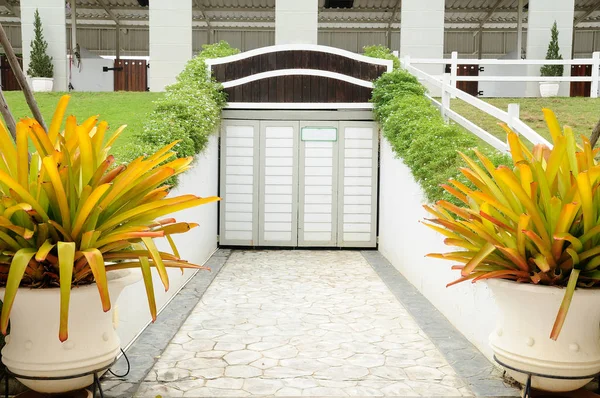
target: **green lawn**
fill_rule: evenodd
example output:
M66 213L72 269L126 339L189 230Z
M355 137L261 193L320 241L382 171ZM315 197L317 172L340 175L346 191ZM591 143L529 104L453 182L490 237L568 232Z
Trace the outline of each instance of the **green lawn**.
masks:
M100 120L106 120L109 124L109 131L114 131L120 126L124 124L128 126L117 141L112 152L118 160L120 146L127 142L136 133L140 131L146 118L153 109L153 101L159 98L162 93L136 92L105 92L101 93L73 92L67 110L67 115L75 115L79 123L83 121L90 116L100 114ZM11 111L16 119L32 115L21 91L13 91L4 93ZM36 99L48 126L50 122L55 108L59 99L64 93L36 93Z
M594 126L600 118L600 99L595 99L576 97L578 98L483 98L483 100L501 109L506 111L510 103L520 103L520 118L527 124L541 135L550 140L550 136L543 117L542 108L548 108L554 111L561 125L570 125L578 138L582 134L589 136ZM451 103L451 108L487 131L504 141L507 136L498 124L498 120L461 100L453 99Z

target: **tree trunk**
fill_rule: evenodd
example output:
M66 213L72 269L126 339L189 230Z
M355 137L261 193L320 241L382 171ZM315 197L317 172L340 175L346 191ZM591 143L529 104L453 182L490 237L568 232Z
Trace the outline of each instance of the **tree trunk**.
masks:
M594 148L597 142L600 137L600 120L599 120L592 131L590 138L590 140L592 148Z
M25 96L28 105L34 117L47 132L45 123L31 89L28 83L25 75L19 64L13 48L1 23L0 24L0 43L4 49L9 63L18 82Z
M16 122L10 110L6 101L3 93L0 88L0 113L3 117L5 121L7 127L11 135L16 143Z

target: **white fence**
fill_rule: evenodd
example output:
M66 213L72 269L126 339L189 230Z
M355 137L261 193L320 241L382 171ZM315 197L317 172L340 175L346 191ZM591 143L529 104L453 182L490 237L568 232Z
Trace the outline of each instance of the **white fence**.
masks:
M451 109L451 98L458 98L502 122L534 144L543 144L552 147L550 143L522 121L519 117L519 104L509 104L507 111L502 110L457 88L457 81L500 82L531 82L546 81L569 82L591 82L590 97L597 98L600 85L600 52L594 52L592 58L586 59L560 60L509 60L487 59L459 59L454 51L450 59L412 59L408 56L400 59L403 67L424 83L441 91L441 103L430 96L432 103L438 107L446 120L451 119L501 152L508 152L508 145L504 142ZM517 65L524 66L547 65L592 65L592 76L568 76L552 77L530 76L458 76L458 65ZM450 72L442 75L432 75L420 69L414 65L450 65Z
M441 79L425 72L412 65L409 58L403 58L401 61L403 67L419 79L440 90L442 94L442 99L441 103L429 96L430 100L439 108L443 116L447 119L451 119L501 152L508 152L508 147L507 143L499 139L451 109L451 98L458 98L486 113L505 123L515 131L534 144L542 144L553 147L548 141L519 119L519 104L510 104L506 112L457 88L451 81L451 74L444 74Z
M450 59L412 59L406 56L403 61L409 64L416 65L450 65L450 82L454 88L458 81L497 82L591 82L590 93L590 98L598 98L600 83L600 52L594 52L591 58L585 58L566 60L547 60L517 59L458 59L458 52L453 52ZM546 65L561 65L565 66L578 65L591 65L591 76L567 76L549 77L526 75L516 76L512 75L476 76L458 76L458 65L476 65L480 66L491 65L530 67Z

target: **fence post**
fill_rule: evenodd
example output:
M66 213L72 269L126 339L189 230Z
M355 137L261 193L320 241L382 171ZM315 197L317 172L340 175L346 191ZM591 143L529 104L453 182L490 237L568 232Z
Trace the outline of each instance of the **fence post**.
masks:
M405 55L403 59L404 61L404 68L407 70L411 63L410 56L411 55L406 55L406 57Z
M597 51L593 53L592 58L593 63L592 64L592 78L590 96L592 98L598 98L599 85L600 75L600 52Z
M450 110L450 101L451 97L447 89L450 85L451 77L449 73L444 73L443 77L442 92L442 101L441 114L447 124L449 121L446 110Z
M457 80L458 60L458 53L454 50L451 54L451 66L450 70L451 76L451 84L453 88L457 88ZM451 98L455 98L454 94Z
M514 120L519 120L520 116L520 105L515 103L512 103L508 105L508 111L509 119L507 125L514 131L515 129L515 125Z

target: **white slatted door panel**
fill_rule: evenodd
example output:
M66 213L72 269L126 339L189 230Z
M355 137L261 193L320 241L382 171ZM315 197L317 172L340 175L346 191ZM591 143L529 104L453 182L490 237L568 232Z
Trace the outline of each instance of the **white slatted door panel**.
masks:
M260 123L261 133L260 180L259 231L259 245L264 246L297 246L297 223L298 175L297 165L298 157L298 122L290 122L264 121Z
M371 122L340 122L340 149L339 164L340 170L339 193L338 230L338 247L376 247L377 197L378 138L377 124Z
M301 140L299 144L300 149L299 168L299 219L298 246L336 246L337 238L337 192L338 170L338 141L319 141L317 137L312 137L308 140L302 140L302 128L338 128L338 122L300 122L300 134Z
M221 187L220 244L226 245L255 246L258 242L258 166L259 144L259 123L255 121L242 121L224 120L221 129Z

